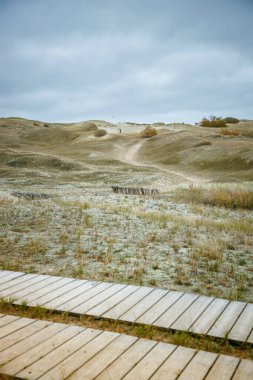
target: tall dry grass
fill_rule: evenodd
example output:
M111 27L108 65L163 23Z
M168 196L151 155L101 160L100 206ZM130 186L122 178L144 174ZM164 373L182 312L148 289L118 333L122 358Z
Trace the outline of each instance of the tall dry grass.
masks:
M253 210L253 191L241 189L229 189L225 188L205 189L201 187L191 187L187 189L182 189L177 192L176 196L177 200L186 201L196 203L201 203L215 206L224 207L232 209L237 209L239 208Z

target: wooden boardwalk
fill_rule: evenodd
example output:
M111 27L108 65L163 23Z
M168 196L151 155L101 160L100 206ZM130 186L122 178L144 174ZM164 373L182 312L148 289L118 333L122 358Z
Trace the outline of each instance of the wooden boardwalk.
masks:
M253 343L253 304L249 303L232 301L195 294L184 293L176 291L169 291L156 288L81 280L53 276L33 274L25 274L20 272L0 271L0 297L9 300L15 304L21 304L25 302L30 306L41 306L45 308L80 315L86 315L141 324L147 324L167 329L185 331L220 338L227 338L232 341Z
M240 360L234 357L201 351L190 348L143 339L117 333L64 324L6 315L0 315L0 374L11 376L21 379L61 380L65 379L78 380L86 379L115 380L121 379L134 380L144 380L148 379L159 380L167 379L190 380L252 380L253 370L253 360Z

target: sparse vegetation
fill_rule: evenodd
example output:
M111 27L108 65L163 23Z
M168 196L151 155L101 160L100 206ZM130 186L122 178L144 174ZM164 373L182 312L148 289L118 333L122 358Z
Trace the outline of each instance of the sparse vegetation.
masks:
M97 137L102 137L106 135L107 134L106 130L102 129L98 129L94 132L94 136Z
M220 133L222 134L220 135L229 136L240 136L240 134L241 134L239 130L234 130L223 128L225 129L221 129Z
M155 128L150 127L146 127L145 129L141 131L140 136L143 138L150 138L157 135L157 132Z
M176 199L180 199L186 201L191 201L191 202L207 204L215 206L224 207L232 209L242 208L245 209L253 210L253 191L246 190L240 189L229 189L220 187L220 188L205 189L201 187L191 187L187 189L183 189L176 195Z
M214 116L210 116L210 118L209 119L205 118L203 118L200 124L202 127L219 128L223 128L227 127L227 125L225 121L220 117Z
M230 124L234 124L239 123L240 120L234 117L227 117L223 119L225 123Z

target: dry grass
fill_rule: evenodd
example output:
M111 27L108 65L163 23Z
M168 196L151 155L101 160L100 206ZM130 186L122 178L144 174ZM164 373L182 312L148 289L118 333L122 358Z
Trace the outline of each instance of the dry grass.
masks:
M223 128L223 129L220 130L220 134L224 136L240 136L241 132L238 130L232 130Z
M150 127L146 127L145 129L141 131L140 136L143 138L150 138L157 135L157 132L155 128Z
M232 209L240 209L238 208L253 210L253 191L241 189L232 190L224 188L206 189L199 187L189 187L191 188L178 190L176 195L173 197L179 200L189 202L198 203L202 203L206 205L210 205Z

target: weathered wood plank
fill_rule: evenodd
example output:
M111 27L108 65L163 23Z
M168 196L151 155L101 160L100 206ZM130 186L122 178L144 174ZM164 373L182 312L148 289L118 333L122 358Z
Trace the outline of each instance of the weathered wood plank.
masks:
M146 324L152 324L156 320L167 310L179 299L183 296L183 292L171 291L170 292L166 294L163 298L154 305L141 316L136 320L136 322Z
M6 336L13 333L18 330L32 323L32 320L27 318L17 318L19 319L14 319L12 322L7 324L0 328L0 337L1 341L0 346L0 351L2 348L2 339Z
M124 380L145 380L149 378L154 373L176 348L176 346L170 344L159 343L155 346L141 359L142 354L142 350L135 355L132 359L133 368L127 374L124 378ZM128 372L130 367L127 361L123 367L123 371L125 367L128 370L123 372ZM107 373L110 368L101 374L100 379L101 380L103 379L102 375ZM111 379L114 377L105 376L105 379ZM123 354L117 361L119 362L123 356ZM110 370L108 373L111 374ZM139 363L136 365L134 364Z
M85 364L78 370L73 374L70 377L71 380L79 380L81 379L90 380L95 378L117 358L131 346L136 341L135 337L125 335L121 335L117 338L104 349L100 352L87 363ZM152 341L148 341L150 346L154 344Z
M13 359L3 366L1 369L11 375L23 378L27 378L27 373L25 369L30 365L70 339L76 335L80 332L81 328L77 326L64 326L66 327L53 336L20 355L20 356Z
M11 323L19 319L20 317L17 316L5 315L1 318L0 319L0 328L9 324L10 323Z
M199 317L213 300L213 297L201 296L199 296L187 310L178 318L176 322L171 325L171 328L177 330L188 331L193 324Z
M118 304L110 310L104 314L103 313L103 317L109 318L112 319L120 319L118 318L132 307L139 301L150 293L153 289L148 287L141 287L138 289L133 293Z
M41 329L37 332L14 345L0 352L0 365L2 365L18 358L23 354L29 351L34 347L38 345L42 342L50 338L54 339L54 335L67 327L63 324L54 323L54 324L49 323L49 325ZM7 369L5 366L1 367L1 372L10 374L14 372L9 372L8 368L12 369L11 368L11 364Z
M137 340L137 341L121 355L98 376L96 380L120 379L130 370L134 367L136 363L144 357L152 348L156 346L156 342L148 340L142 339Z
M19 276L15 278L0 284L0 297L2 291L8 288L8 289L18 284L24 283L25 282L30 279L38 276L38 274L24 274L23 276ZM8 276L4 277L7 279Z
M40 380L61 380L67 378L91 359L95 355L105 348L109 344L117 338L119 337L119 333L109 332L104 332L100 331L100 335L96 337L90 342L76 352L60 363L51 370L44 376L42 376Z
M1 297L5 297L5 298L9 296L12 298L16 299L16 294L18 291L26 289L34 284L35 284L39 283L41 286L41 282L46 279L49 278L50 278L50 276L42 275L36 275L38 276L33 276L25 281L16 285L9 287L4 290L1 291L0 294Z
M114 284L114 285L108 288L102 292L96 295L90 299L82 303L76 307L72 309L70 309L71 313L80 314L84 314L94 307L100 304L105 300L109 299L112 295L116 294L120 291L124 289L127 285Z
M169 328L185 311L198 297L198 295L190 294L185 293L178 301L174 304L160 317L153 323L156 326L167 328Z
M82 329L79 333L69 340L58 347L29 366L22 371L19 376L32 380L42 376L57 365L84 346L86 344L93 339L100 333L98 330L88 329Z
M242 341L246 341L252 330L253 326L253 304L248 304L243 311L235 324L228 335L228 338L232 340Z
M232 377L240 360L237 358L230 356L220 355L216 362L214 364L207 376L205 380L218 380L216 379L223 380L230 380ZM239 380L243 380L245 379L241 379Z
M21 289L17 291L13 294L14 299L16 300L16 304L22 303L25 298L26 297L32 293L34 293L38 290L40 290L46 286L47 286L56 282L56 281L60 281L58 277L50 276L49 277L45 279L40 282L23 289ZM19 303L19 299L21 299L20 301Z
M19 272L12 272L2 278L0 278L0 284L3 284L12 280L13 279L20 277L25 275L25 273Z
M232 379L233 380L252 380L253 376L253 361L251 360L245 360L245 359L241 361Z
M12 333L11 335L5 336L5 337L1 339L0 350L1 351L2 351L19 342L27 338L31 335L48 326L52 323L51 322L45 321L37 321L33 319L30 319L31 323L17 331Z
M168 293L168 291L159 289L154 289L152 292L147 295L144 299L140 301L120 317L120 319L126 321L133 322L137 319L155 304L163 297Z
M161 366L157 371L151 378L153 380L172 380L177 379L177 378L180 374L182 371L192 359L196 352L196 350L189 348L182 347L178 347Z
M64 304L65 304L69 301L73 300L77 297L91 289L94 288L99 285L99 282L85 281L82 284L75 288L63 294L60 294L59 296L52 299L50 298L46 303L44 298L43 300L43 306L49 309L57 310L57 308Z
M93 308L86 313L86 314L94 316L100 316L108 311L131 294L135 292L140 287L133 285L128 285L120 291L103 302Z
M89 281L73 280L64 284L61 286L51 290L50 292L46 293L46 294L34 299L34 303L35 302L40 305L44 305L44 304L49 302L62 295L64 295L68 293L70 291L75 289L80 286L85 284L85 283ZM60 285L56 283L55 285ZM50 284L46 284L47 286Z
M191 327L190 330L191 331L198 334L205 334L208 332L215 322L219 317L225 308L229 303L229 301L228 300L220 299L214 299L213 301Z
M30 306L36 306L40 304L35 300L40 297L46 294L50 294L52 291L61 287L70 282L75 281L72 279L66 278L62 278L58 277L58 280L48 284L45 283L43 287L40 289L34 292L30 293L22 299L16 300L18 301L14 303L20 304L24 299L29 305Z
M0 270L0 278L1 278L11 273L12 273L12 271L2 270Z
M179 377L178 380L203 380L210 369L214 363L218 356L218 354L202 351L198 351L197 353L190 362Z
M91 287L91 288L83 293L82 292L78 294L75 298L71 299L57 307L56 310L63 311L67 311L71 310L75 308L86 301L99 294L106 290L106 289L111 287L114 285L111 283L101 283L96 286Z
M214 336L217 337L226 337L234 324L238 318L245 307L247 303L235 301L231 301L229 304L220 316L215 322L211 329L208 331L208 335Z
M253 343L253 328L251 332L251 333L248 338L247 341L249 343Z

